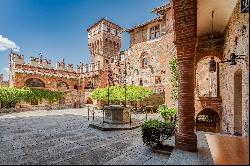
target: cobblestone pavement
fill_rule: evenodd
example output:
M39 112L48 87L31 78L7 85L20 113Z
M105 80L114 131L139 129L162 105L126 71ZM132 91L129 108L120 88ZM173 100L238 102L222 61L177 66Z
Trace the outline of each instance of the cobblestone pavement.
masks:
M55 110L49 111L43 110L17 113L5 114L0 114L0 164L56 164L74 164L91 165L96 164L101 165L120 164L153 165L151 164L166 165L170 156L167 155L155 154L147 147L143 145L140 128L132 130L122 131L101 131L91 128L87 128L92 116L88 122L86 107L81 109ZM149 114L148 118L159 118L159 116L155 114ZM95 117L102 116L102 111L95 112ZM146 115L135 115L136 118L144 119ZM173 138L167 143L174 144L174 139Z

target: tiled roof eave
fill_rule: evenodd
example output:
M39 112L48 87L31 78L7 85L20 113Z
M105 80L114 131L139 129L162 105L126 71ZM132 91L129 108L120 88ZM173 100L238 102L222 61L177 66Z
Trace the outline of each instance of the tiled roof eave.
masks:
M156 18L145 22L141 24L135 26L131 28L124 30L124 32L130 32L138 28L145 26L149 24L157 21L161 21L163 18L163 16L160 16Z
M165 4L159 7L153 8L154 9L150 12L155 13L162 13L162 11L167 9L171 7L170 5L172 4L169 3L167 4Z
M98 24L102 21L104 21L104 20L116 26L120 29L123 30L123 28L116 24L112 22L105 18L101 18L100 20L93 24L88 28L87 29L88 33L89 31L89 30Z

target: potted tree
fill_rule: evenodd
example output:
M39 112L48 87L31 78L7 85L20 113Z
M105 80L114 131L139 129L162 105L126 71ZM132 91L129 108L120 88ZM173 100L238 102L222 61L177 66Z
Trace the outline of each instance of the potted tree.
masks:
M159 113L160 113L164 120L165 121L157 120L159 119L154 119L148 120L143 123L141 127L142 134L142 138L143 142L145 145L153 147L154 151L157 152L167 154L171 153L174 147L169 145L164 145L163 142L173 136L175 132L176 122L176 109L172 108L168 108L168 107L164 105L160 105L158 108Z

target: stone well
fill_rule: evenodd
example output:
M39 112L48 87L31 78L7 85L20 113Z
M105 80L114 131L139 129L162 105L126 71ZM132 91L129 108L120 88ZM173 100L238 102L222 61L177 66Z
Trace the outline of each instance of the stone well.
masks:
M105 116L104 117L104 121L105 123L120 124L129 123L130 121L130 113L131 115L130 109L132 108L128 107L123 107L119 105L111 105L109 106L104 106L104 112Z

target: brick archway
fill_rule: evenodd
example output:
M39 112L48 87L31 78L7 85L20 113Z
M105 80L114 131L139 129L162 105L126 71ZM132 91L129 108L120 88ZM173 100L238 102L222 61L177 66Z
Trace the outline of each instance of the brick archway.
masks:
M23 86L22 87L26 86L27 81L31 80L32 79L39 80L45 85L40 87L41 88L46 88L47 86L47 81L44 79L40 77L32 76L27 76L29 77L25 77L25 79L23 81Z
M221 118L217 112L209 108L205 108L198 113L196 117L196 131L214 132L220 132L220 130Z

